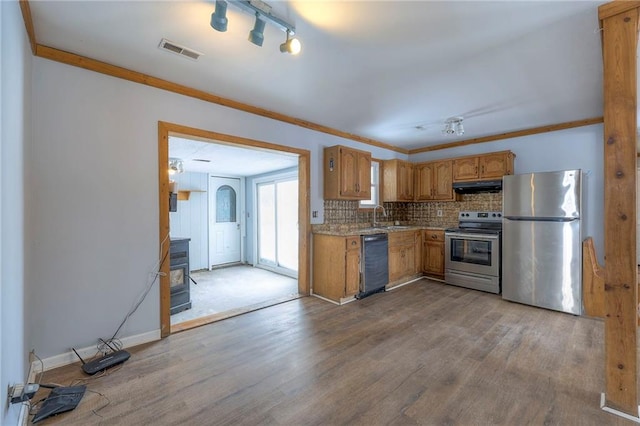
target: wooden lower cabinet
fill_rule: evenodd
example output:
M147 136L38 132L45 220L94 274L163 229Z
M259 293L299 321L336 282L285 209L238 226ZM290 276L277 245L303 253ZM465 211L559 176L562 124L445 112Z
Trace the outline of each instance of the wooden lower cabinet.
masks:
M360 278L360 263L361 249L360 236L338 236L318 234L314 234L313 239L313 293L335 302L342 303L351 300L359 292Z
M404 282L419 275L420 271L421 247L421 235L420 231L409 231L405 232L395 232L389 233L388 245L389 285L393 286Z
M444 244L444 230L424 230L422 235L423 239L423 261L422 270L425 275L433 276L442 279L444 278L444 253L445 249Z

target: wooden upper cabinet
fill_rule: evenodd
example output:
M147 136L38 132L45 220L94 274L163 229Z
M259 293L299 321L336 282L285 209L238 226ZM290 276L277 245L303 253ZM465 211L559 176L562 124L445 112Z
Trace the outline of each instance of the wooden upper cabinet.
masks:
M515 155L509 151L505 153L499 153L484 155L479 158L480 176L481 179L486 179L501 178L505 175L509 175L513 174L513 162Z
M395 160L387 160L382 162L383 173L382 200L386 202L399 201L414 201L414 168L413 164L402 160L393 159Z
M415 199L419 201L428 201L432 200L443 201L451 201L455 199L455 195L452 188L452 160L445 160L426 163L420 163L415 166L415 173L416 177L415 181L416 193Z
M482 155L457 158L453 160L453 182L464 181L499 179L506 175L513 174L513 166L515 155L510 151L501 151Z
M367 152L359 152L357 157L358 165L358 175L356 185L357 189L357 193L358 199L368 200L371 199L371 164L372 162L371 153Z
M456 198L452 188L452 161L440 161L435 163L434 167L435 173L434 199L444 201L453 200Z
M434 163L423 163L415 165L415 199L421 201L433 199L433 189L435 185L435 176Z
M371 154L368 152L342 146L325 147L324 154L324 199L367 200L371 198Z
M453 181L470 180L474 180L479 178L478 169L478 165L479 161L478 157L464 157L453 160Z

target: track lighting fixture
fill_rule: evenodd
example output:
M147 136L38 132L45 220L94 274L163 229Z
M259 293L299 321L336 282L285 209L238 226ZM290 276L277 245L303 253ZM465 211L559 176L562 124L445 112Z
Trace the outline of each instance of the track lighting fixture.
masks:
M261 47L263 43L264 39L264 35L263 34L265 26L265 21L260 19L259 13L256 13L256 17L254 27L249 33L248 40L255 45Z
M300 41L296 38L290 38L290 32L291 31L287 30L286 35L286 41L280 45L280 51L283 53L289 53L293 55L297 55L301 49L301 45Z
M215 0L215 9L211 17L210 26L219 32L226 32L228 20L226 17L227 4L230 3L245 11L255 15L255 21L254 28L250 31L248 39L250 42L258 46L262 46L264 39L264 30L266 23L270 23L287 33L286 41L280 45L280 51L284 53L289 53L295 55L299 53L301 49L301 42L296 38L290 37L295 34L295 26L279 18L271 13L271 6L261 0Z
M464 117L451 117L446 120L444 129L442 131L443 134L448 135L455 135L460 136L464 134L464 128L462 122Z
M226 16L227 5L226 1L220 0L216 0L214 13L212 13L210 23L211 27L220 32L225 32L227 29L228 20Z
M177 174L185 172L184 171L183 160L182 160L178 158L169 158L169 166L168 171L169 175Z

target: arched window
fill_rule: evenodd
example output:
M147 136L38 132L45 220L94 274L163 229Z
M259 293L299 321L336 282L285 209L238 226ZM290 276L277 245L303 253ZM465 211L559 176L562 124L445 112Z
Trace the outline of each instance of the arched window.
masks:
M234 189L227 185L223 185L216 192L216 223L236 222L236 193Z

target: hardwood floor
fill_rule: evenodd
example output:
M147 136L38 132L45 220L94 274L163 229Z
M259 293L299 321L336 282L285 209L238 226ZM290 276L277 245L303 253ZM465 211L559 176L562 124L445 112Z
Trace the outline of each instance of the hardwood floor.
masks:
M387 424L470 425L505 424L620 425L632 423L599 409L600 393L604 390L602 322L503 301L499 296L425 280L339 307L310 296L170 336L164 340L131 349L132 357L119 369L101 378L86 380L89 390L77 409L39 424L177 425L250 425L261 424L290 425ZM85 377L76 364L45 372L42 382L68 385Z

